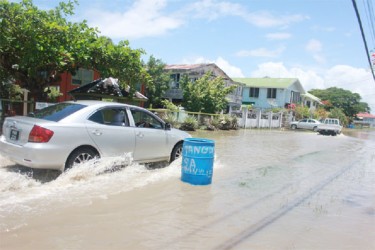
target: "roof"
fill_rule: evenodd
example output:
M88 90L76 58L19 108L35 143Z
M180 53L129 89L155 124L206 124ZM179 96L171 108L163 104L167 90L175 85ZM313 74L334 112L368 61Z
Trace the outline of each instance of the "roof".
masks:
M317 97L307 92L305 94L301 94L301 95L317 102L321 104L323 104L321 100L322 99L320 99Z
M203 70L202 73L203 74L210 70L212 70L215 75L223 77L225 79L231 79L225 72L214 63L202 63L200 64L178 64L166 65L164 68L165 70L175 72L187 72L197 70Z
M176 69L174 70L182 69L186 70L200 68L200 67L209 65L211 64L173 64L171 65L166 65L165 68L167 70L171 70Z
M371 118L375 119L375 115L374 115L367 113L358 113L356 116L359 118Z
M272 88L287 88L294 83L298 81L300 81L296 78L271 78L265 77L267 78L233 78L232 77L233 81L244 84L249 87Z

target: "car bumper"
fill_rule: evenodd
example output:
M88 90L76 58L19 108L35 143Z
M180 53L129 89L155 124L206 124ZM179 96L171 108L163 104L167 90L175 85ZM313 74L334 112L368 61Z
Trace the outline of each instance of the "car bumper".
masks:
M4 157L18 164L28 167L32 168L47 169L53 169L62 171L64 168L66 157L63 157L61 153L61 149L52 146L48 144L42 143L27 143L21 146L10 143L6 141L4 136L0 136L0 154Z

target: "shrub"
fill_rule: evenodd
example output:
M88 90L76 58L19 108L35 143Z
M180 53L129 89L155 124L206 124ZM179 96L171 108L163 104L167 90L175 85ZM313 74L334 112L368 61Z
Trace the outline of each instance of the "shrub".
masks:
M174 113L168 112L164 114L163 119L166 122L171 124L173 128L174 127L177 127L179 123L178 122L176 116L175 117Z
M190 115L186 117L184 121L181 125L180 128L181 130L190 131L195 131L198 127L198 123L197 119L193 116L190 116Z
M221 117L220 115L219 125L219 129L224 130L230 130L232 127L232 117L228 115L222 115Z

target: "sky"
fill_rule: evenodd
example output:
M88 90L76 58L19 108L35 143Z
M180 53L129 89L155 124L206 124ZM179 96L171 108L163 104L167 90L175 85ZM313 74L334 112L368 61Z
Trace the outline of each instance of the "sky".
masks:
M257 77L298 78L305 90L338 87L360 94L363 101L368 103L373 114L375 114L375 82L372 75L352 0L106 0L78 0L79 4L75 8L75 14L67 19L74 21L87 20L89 26L98 28L102 35L110 37L114 42L128 40L132 49L143 49L146 53L143 58L146 62L151 55L167 64L181 64L214 63L231 77ZM375 9L375 0L356 0L370 53L375 55L375 46L374 21L369 16ZM61 1L53 0L33 0L34 4L41 9L47 9L55 7Z

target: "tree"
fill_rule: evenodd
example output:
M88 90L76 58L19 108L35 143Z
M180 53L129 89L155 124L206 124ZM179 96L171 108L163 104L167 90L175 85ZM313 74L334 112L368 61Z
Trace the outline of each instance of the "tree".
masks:
M370 112L370 109L367 103L361 101L361 96L357 93L352 93L351 91L340 88L335 87L331 87L324 90L319 89L315 89L308 91L312 94L318 97L324 101L328 101L329 105L324 106L327 111L329 111L334 108L338 108L342 110L346 116L350 117L354 117L357 113L362 112Z
M344 112L339 108L333 108L330 112L328 116L328 117L333 118L338 118L342 124L344 126L345 126L349 123L349 119L345 116Z
M305 106L299 105L297 105L295 109L295 115L297 120L300 120L301 119L310 117L309 108Z
M225 109L228 103L226 96L234 90L237 86L234 85L226 87L224 80L220 77L213 77L212 72L208 71L205 75L194 82L190 81L186 75L182 77L183 99L183 105L186 110L196 112L217 113Z
M140 58L144 52L140 50L132 50L127 41L122 41L115 45L109 38L98 35L99 31L88 26L86 21L74 23L68 21L64 18L72 14L77 0L70 0L66 3L62 2L54 9L45 11L34 6L32 0L24 0L19 3L11 3L6 0L0 0L0 78L5 81L15 81L22 87L28 89L31 93L41 99L47 97L42 91L50 84L59 80L60 73L65 72L75 73L78 68L96 69L104 76L113 76L119 79L121 84L127 84L134 88L135 84L145 79L147 75L143 68ZM4 84L0 84L0 91L3 92Z
M146 91L146 95L148 98L147 106L158 107L163 107L163 97L165 93L169 88L169 84L170 78L168 74L164 70L165 64L161 60L154 57L150 56L149 60L145 66L146 70L150 77L151 83L147 84Z

